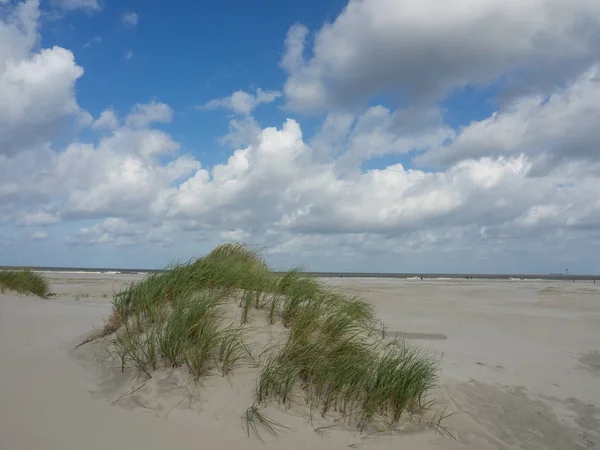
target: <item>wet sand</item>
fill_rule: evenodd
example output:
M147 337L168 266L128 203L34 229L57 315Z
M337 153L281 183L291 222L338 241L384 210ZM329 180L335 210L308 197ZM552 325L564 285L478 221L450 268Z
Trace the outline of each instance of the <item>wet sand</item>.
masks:
M223 448L285 448L446 449L581 449L600 448L600 285L589 282L527 281L353 279L324 279L328 283L356 293L373 304L386 325L388 337L403 337L435 353L440 359L440 387L434 394L451 415L443 424L454 437L408 425L404 430L365 438L349 428L336 427L318 431L301 409L286 411L271 406L268 415L288 427L277 436L263 435L264 442L246 435L240 417L253 402L254 373L240 368L230 377L210 376L199 386L192 386L177 372L159 372L149 382L129 372L122 374L103 352L102 342L75 348L110 312L112 294L142 275L112 274L48 274L54 296L47 300L4 293L0 297L0 448L11 450L52 450L124 448L132 449ZM257 337L268 333L258 329Z

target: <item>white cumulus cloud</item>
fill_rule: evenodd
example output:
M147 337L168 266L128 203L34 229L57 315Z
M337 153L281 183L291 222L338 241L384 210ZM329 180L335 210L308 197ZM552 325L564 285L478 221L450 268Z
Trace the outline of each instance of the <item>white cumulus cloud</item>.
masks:
M599 34L600 3L595 0L564 1L560 0L421 0L351 0L333 23L324 25L311 40L307 39L308 30L301 25L295 25L289 31L281 64L289 74L284 90L290 108L308 110L346 107L370 100L373 95L393 92L418 102L436 100L465 85L488 84L516 70L542 84L559 82L564 75L573 75L600 57Z
M10 255L25 245L97 245L94 250L125 246L139 253L139 266L159 264L184 255L163 252L170 257L148 263L146 257L156 248L200 252L221 241L243 240L264 249L269 259L280 266L299 265L325 270L442 270L513 271L550 268L555 262L598 272L597 251L600 241L600 159L597 151L600 96L598 68L591 60L597 49L590 46L596 3L585 0L566 2L543 0L477 2L456 0L452 9L444 2L352 0L342 14L313 37L300 25L289 32L281 65L289 74L284 90L289 106L300 109L328 108L322 123L303 124L291 116L275 126L265 126L251 115L258 105L276 101L281 94L276 91L237 92L206 105L231 110L228 134L223 139L235 149L217 164L204 164L192 148L182 148L168 128L175 115L172 107L156 100L134 104L129 112L108 107L94 119L76 103L76 82L84 73L69 50L60 47L44 48L39 39L39 7L35 0L10 5L10 14L0 20L0 225L12 229L0 236L0 246ZM487 83L514 67L555 76L562 65L571 74L552 89L520 95L498 107L496 113L458 129L445 125L441 109L424 101L467 83ZM373 101L374 93L404 89L426 100L394 107ZM57 140L57 133L73 125L89 127L78 137ZM334 107L366 100L370 105L348 110ZM377 165L364 164L383 157ZM71 256L86 253L71 249ZM436 5L440 16L430 13Z
M119 127L119 120L116 113L113 109L106 109L100 114L99 118L94 121L91 128L98 129L104 129L113 130Z
M169 106L163 103L154 101L147 104L136 104L126 119L126 125L128 126L137 128L146 126L155 123L167 123L172 120L173 112Z
M228 97L211 100L204 105L205 108L210 109L222 108L230 110L236 114L249 116L256 107L262 104L266 104L271 103L281 96L281 93L277 91L266 91L258 88L255 94L251 94L241 90L233 93Z
M31 0L18 4L6 21L0 20L0 153L11 155L26 148L52 138L63 129L73 124L89 123L90 115L81 109L77 103L74 93L75 82L83 73L83 69L75 63L74 56L70 51L60 47L54 47L35 52L34 49L39 39L37 22L39 17L38 2Z
M571 161L587 161L594 163L600 163L600 151L597 144L600 138L600 66L594 65L562 88L558 88L548 96L534 95L521 97L486 119L473 123L463 128L453 141L445 146L439 146L418 157L417 161L424 164L450 165L461 159L515 155L524 153L536 161L536 167L541 171L547 171L559 163Z

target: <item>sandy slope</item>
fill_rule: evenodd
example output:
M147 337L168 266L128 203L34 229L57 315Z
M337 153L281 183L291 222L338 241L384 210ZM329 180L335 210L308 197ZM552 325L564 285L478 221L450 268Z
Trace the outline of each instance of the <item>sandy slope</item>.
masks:
M231 377L211 376L198 388L188 383L182 372L159 372L149 381L118 370L118 364L106 357L104 343L96 343L72 350L81 339L109 313L112 293L133 278L126 275L52 275L52 290L59 295L48 300L4 294L0 296L0 448L9 450L126 448L130 449L199 448L306 448L509 449L567 449L600 448L600 285L538 282L421 281L353 279L331 279L326 281L358 293L373 303L389 329L389 334L407 337L439 354L441 358L441 381L438 395L455 415L445 421L457 440L409 425L404 433L363 439L351 430L338 427L314 432L323 422L315 417L312 426L301 407L288 412L270 406L267 415L290 428L276 437L263 434L265 443L245 435L240 417L251 403L255 377L254 370L241 368ZM256 329L257 337L266 338L273 330Z

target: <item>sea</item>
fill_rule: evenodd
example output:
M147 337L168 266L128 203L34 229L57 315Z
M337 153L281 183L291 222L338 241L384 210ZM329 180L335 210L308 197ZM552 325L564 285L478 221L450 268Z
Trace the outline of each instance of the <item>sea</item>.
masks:
M323 278L390 278L412 280L437 280L442 281L474 279L479 280L535 281L549 280L578 281L600 281L600 275L556 274L515 274L449 273L382 273L360 272L304 272L308 275ZM164 270L148 269L111 268L54 267L32 267L10 266L0 266L0 270L30 269L37 272L48 272L70 274L144 274L165 272Z

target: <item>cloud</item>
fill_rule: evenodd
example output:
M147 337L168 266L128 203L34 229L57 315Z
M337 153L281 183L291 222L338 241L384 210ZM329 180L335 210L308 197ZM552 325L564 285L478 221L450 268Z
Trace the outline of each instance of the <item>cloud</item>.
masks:
M411 254L411 262L427 267L426 255L435 262L441 253L452 259L467 251L474 262L496 254L510 261L509 251L538 251L539 245L547 245L537 254L557 255L571 248L584 249L583 242L593 242L600 222L600 203L596 197L600 184L600 166L576 161L560 164L544 177L530 177L533 160L524 154L464 159L442 171L427 172L393 164L378 170L345 173L338 170L334 159L321 160L303 137L300 125L290 118L279 128L261 128L255 144L236 150L226 162L205 169L193 157L174 154L179 146L166 133L143 126L130 128L126 117L124 123L97 144L72 144L58 154L50 150L22 153L6 161L0 173L4 190L13 184L16 188L2 197L0 205L18 204L18 213L30 208L31 217L43 207L60 213L62 220L98 219L97 223L80 229L68 238L71 245L147 245L150 239L165 245L192 231L208 244L212 235L219 240L243 240L265 248L274 260L284 257L299 263L322 260L338 261L342 254L363 262L368 256L385 262ZM355 120L340 136L347 142L361 120ZM131 115L162 108L151 105L133 108ZM374 117L386 122L386 114ZM582 249L582 261L590 261ZM560 243L551 248L553 240Z
M47 241L32 239L34 233L48 233L54 244L95 245L102 250L131 245L139 255L138 266L158 264L173 258L199 253L218 242L241 239L263 249L276 266L302 265L320 270L429 271L488 271L553 270L552 264L589 271L599 270L596 251L600 242L600 160L596 151L599 95L598 67L589 64L566 83L544 94L521 95L489 117L454 130L443 123L443 113L434 105L411 103L395 108L372 101L370 83L364 85L371 105L350 111L330 109L320 126L315 120L304 125L291 117L276 126L263 126L251 114L258 105L278 99L276 92L258 90L215 100L213 106L232 110L228 133L223 139L235 149L219 164L207 165L165 130L174 117L172 107L156 100L134 105L128 113L107 108L94 119L76 103L76 82L83 72L67 49L39 45L37 2L29 1L12 7L0 26L0 217L3 228L0 245L22 250L23 246L44 250ZM387 17L365 13L385 2L352 1L344 13L317 35L310 58L302 56L311 38L300 25L290 32L281 65L290 72L290 80L307 75L331 42L345 42L341 19L354 8L381 22L381 36L391 49L403 49L395 38L405 33L433 34L435 39L465 45L457 36L455 20L462 20L466 36L473 32L473 13L495 34L502 24L514 24L516 35L523 34L515 12L527 12L531 2L477 3L451 16L444 35L428 24L421 9L429 4L397 2L417 25L394 31L385 20L398 21L397 11L391 8ZM536 40L544 35L537 21L547 24L551 15L590 8L589 1L557 2L553 12L540 0L540 17L522 16L537 34L522 46L533 45L538 52L547 47ZM307 86L320 79L327 105L337 105L334 94L355 82L342 76L338 85L328 67L324 77L306 78ZM366 40L335 55L348 62L371 46L373 25L367 20L356 32ZM580 41L582 60L589 56L588 39L578 28L558 28L547 39L557 45L569 36ZM443 73L426 73L424 85L449 89L456 84L455 72L449 71L446 82ZM517 67L528 50L509 48L510 58L494 52ZM77 137L55 134L74 123L87 129ZM161 261L147 261L154 248L167 248ZM486 23L491 5L496 5L497 23ZM459 52L475 74L485 70ZM396 86L419 85L407 75ZM367 64L355 76L374 76ZM61 248L68 257L89 253ZM549 51L548 63L561 59ZM538 55L535 68L545 67ZM388 65L373 68L385 74ZM409 166L413 156L421 166ZM384 157L377 165L365 163ZM484 39L484 49L493 46Z
M255 108L261 104L266 104L271 103L281 96L281 93L277 91L265 91L259 88L254 95L241 90L234 92L231 96L212 100L205 104L203 108L211 109L222 108L230 110L235 114L249 116Z
M244 230L240 229L236 229L234 230L224 231L220 233L221 238L225 241L238 242L242 242L250 236L250 233Z
M39 29L38 21L40 14L38 2L34 0L30 0L16 5L0 18L0 70L5 71L8 63L12 61L24 60L30 56L31 51L38 42L39 38L38 27Z
M96 145L82 142L74 142L56 152L48 146L42 146L5 158L0 165L0 216L12 217L25 225L39 225L52 220L49 214L39 213L40 209L44 211L52 211L52 216L59 216L64 220L74 220L112 216L143 218L149 216L151 205L161 193L199 168L200 164L190 157L176 155L180 145L165 132L150 128L153 123L170 121L171 109L163 104L154 102L147 104L137 104L125 118L123 126L119 124L113 111L106 110L94 125L102 124L106 133Z
M440 124L425 127L413 126L406 130L404 122L405 110L394 111L379 105L369 108L356 118L352 125L352 130L346 129L347 133L344 140L337 147L336 164L338 168L353 169L359 169L362 163L377 157L398 154L407 154L414 151L422 152L434 148L438 148L442 143L455 136L455 131L449 127ZM316 138L318 144L323 144L317 140L336 132L331 129L332 125L347 127L347 122L336 124L326 121L321 132ZM338 114L330 117L341 117L343 121L348 119L348 115Z
M289 30L281 65L289 73L284 88L288 108L304 111L334 108L349 108L366 102L375 95L385 93L399 95L403 102L412 101L418 103L435 101L466 85L488 85L510 76L533 77L538 85L559 82L565 76L577 73L600 57L599 32L600 3L595 0L580 0L569 2L557 0L492 0L483 2L476 0L457 0L452 2L399 0L352 0L333 23L324 25L315 35L311 46L308 40L308 29L298 24Z
M73 245L143 246L151 240L164 245L192 231L205 243L212 236L219 240L244 240L265 248L274 260L286 256L300 262L317 257L338 261L342 254L361 262L366 256L383 260L409 254L426 267L425 254L434 262L441 252L453 256L468 251L473 260L501 254L509 262L508 249L538 251L538 246L559 239L561 244L577 246L594 237L600 223L600 204L598 197L600 165L565 160L542 178L529 176L535 160L522 153L462 159L442 171L427 172L393 164L378 170L342 172L336 165L352 147L352 137L387 126L395 113L379 106L356 118L330 118L330 125L322 128L334 137L327 142L334 147L330 157L324 159L310 142L305 142L300 125L289 118L281 128L260 128L254 143L237 149L226 162L207 169L189 155L176 155L179 146L167 133L150 128L155 120L168 120L167 106L154 102L135 106L124 121L96 144L72 143L59 153L45 149L20 153L0 165L2 215L21 214L21 224L38 225L56 220L60 211L61 220L99 220L96 224L78 229L67 241ZM5 209L10 205L19 205L15 210Z
M173 113L172 109L167 104L154 102L146 104L137 104L133 107L131 112L127 117L125 122L127 126L137 128L146 126L155 123L167 123L171 121Z
M131 50L127 50L124 55L124 58L127 60L131 60L133 57L133 52Z
M35 240L42 240L47 238L49 234L43 231L36 231L31 234L31 238Z
M73 53L58 46L41 50L37 53L33 51L39 39L37 22L39 17L37 2L29 0L16 6L11 15L4 21L0 21L0 154L12 155L21 150L52 138L69 126L87 124L90 119L89 114L81 109L77 103L74 93L75 82L83 73L83 69L75 63Z
M95 37L83 44L82 48L85 49L89 48L90 47L95 44L99 44L102 42L102 38L98 36L95 36Z
M98 0L52 0L51 3L55 6L60 8L66 11L83 10L88 11L98 11L102 9L102 5L100 4Z
M138 15L135 12L131 11L132 12L127 12L122 14L121 19L121 21L124 27L133 27L137 26L139 19Z
M239 148L244 146L256 144L259 136L262 130L257 120L250 116L238 118L232 118L229 122L229 129L227 134L221 138L221 143L229 145L234 148Z
M289 28L284 44L285 50L280 65L287 71L291 73L301 69L304 64L304 53L307 42L307 38L309 31L306 27L300 24L296 24Z
M211 172L200 170L171 193L164 202L164 213L172 217L208 217L207 221L217 227L224 226L265 231L269 228L310 234L331 233L401 233L426 225L428 221L437 220L440 224L476 199L475 205L483 210L476 220L484 220L489 210L486 204L503 189L514 192L512 187L530 183L527 174L531 164L524 156L502 159L486 159L461 163L447 171L430 173L406 169L400 164L345 177L338 174L332 165L313 161L311 148L304 143L299 125L294 120L288 120L281 129L267 128L262 131L257 146L236 151L226 164L215 166ZM505 207L513 209L505 218L512 220L526 211L512 204ZM536 201L533 195L528 201Z
M62 191L62 208L70 218L101 217L107 215L115 215L125 217L143 217L147 215L154 200L165 189L198 168L199 164L188 156L177 156L175 152L179 149L179 145L165 132L146 127L155 120L166 118L151 116L161 109L160 104L153 103L148 105L137 105L125 120L126 125L117 129L101 140L97 146L86 144L71 144L54 161L53 176L65 179Z
M171 239L169 227L164 225L152 226L142 223L129 223L121 218L111 217L90 227L81 228L67 239L68 244L77 246L88 245L108 245L120 247L125 246L130 246L149 243L162 245L168 243Z
M428 165L450 166L461 160L485 157L513 156L524 153L534 161L537 170L544 173L561 163L584 161L591 163L600 163L600 153L597 146L600 136L598 126L600 122L600 66L596 64L562 88L558 88L549 96L532 95L519 98L491 116L481 121L474 122L461 130L453 140L446 145L433 148L417 158L417 162Z
M38 211L36 212L28 213L23 216L18 222L21 226L46 226L55 224L59 222L60 218L54 214L42 211Z
M110 130L114 130L119 127L119 120L115 111L111 109L105 109L101 114L98 119L96 119L93 123L91 128L101 130L105 129Z

